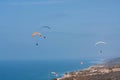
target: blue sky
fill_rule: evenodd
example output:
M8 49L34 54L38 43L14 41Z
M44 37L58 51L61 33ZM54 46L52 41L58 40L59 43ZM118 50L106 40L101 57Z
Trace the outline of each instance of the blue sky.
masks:
M15 0L0 0L0 54L0 60L27 60L58 59L72 59L93 58L105 58L116 57L120 56L120 36L119 38L120 32L120 4L119 6L120 1L118 0L64 0L19 0L21 1ZM45 34L47 35L47 39L39 38L41 39L36 38L36 39L31 37L31 34L36 31L42 32L41 31L40 27L45 25L47 25L52 28L50 32L46 32ZM107 45L103 46L103 50L104 52L103 54L99 54L97 48L93 45L98 41L103 41L107 42ZM39 46L37 47L35 46L36 40L37 39L39 40Z

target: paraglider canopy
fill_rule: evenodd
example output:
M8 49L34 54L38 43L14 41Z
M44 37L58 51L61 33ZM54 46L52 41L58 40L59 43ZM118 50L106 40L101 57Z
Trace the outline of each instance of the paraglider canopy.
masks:
M32 37L35 37L37 35L40 37L42 37L42 34L38 32L34 32L32 35Z
M51 72L51 74L56 74L56 72Z
M42 26L42 28L52 29L50 28L52 27L46 26Z
M96 47L98 45L103 45L108 43L101 41L99 41L95 43Z
M80 64L82 65L83 63L81 60Z

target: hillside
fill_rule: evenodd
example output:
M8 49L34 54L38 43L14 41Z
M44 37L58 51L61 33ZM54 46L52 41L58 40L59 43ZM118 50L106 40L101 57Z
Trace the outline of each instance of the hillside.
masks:
M56 80L120 80L120 58L113 58L115 59L111 59L106 62L103 64L99 65L91 66L88 68L84 70L73 72L67 73L62 77Z
M120 57L112 59L111 59L105 62L103 65L106 66L111 67L109 66L113 67L111 66L116 66L120 65Z

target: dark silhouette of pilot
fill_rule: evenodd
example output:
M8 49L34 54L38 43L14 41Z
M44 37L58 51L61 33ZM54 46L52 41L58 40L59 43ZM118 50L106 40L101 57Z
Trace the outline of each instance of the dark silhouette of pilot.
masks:
M36 46L38 46L38 43L36 43Z

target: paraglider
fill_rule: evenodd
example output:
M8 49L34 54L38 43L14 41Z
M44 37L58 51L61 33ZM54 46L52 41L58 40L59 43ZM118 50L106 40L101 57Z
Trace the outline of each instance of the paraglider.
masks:
M33 38L37 36L40 37L42 37L42 34L39 32L34 32L33 34L32 32L32 36ZM37 40L36 45L37 47L39 45Z
M80 64L83 65L83 62L81 60Z
M51 74L57 77L58 77L58 73L56 72L51 72Z
M44 34L43 37L44 39L48 38L46 37L47 33L51 30L51 27L47 26L43 26L42 25L41 30Z
M100 50L100 53L102 53L102 50Z
M107 44L108 43L101 41L99 41L95 43L95 46L99 48L97 49L101 49L99 50L101 54L103 51L102 50L103 46Z

